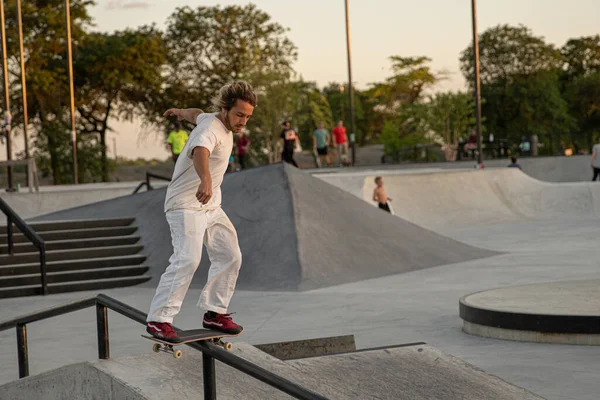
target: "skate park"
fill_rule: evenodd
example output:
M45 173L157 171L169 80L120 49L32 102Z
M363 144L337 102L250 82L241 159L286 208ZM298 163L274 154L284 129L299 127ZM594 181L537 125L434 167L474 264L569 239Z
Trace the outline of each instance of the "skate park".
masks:
M344 168L336 170L299 170L280 163L227 175L223 185L223 207L238 230L244 262L231 308L246 330L235 342L233 353L329 398L563 398L596 399L597 321L597 266L595 250L600 190L582 174L578 182L531 176L524 172L486 165L486 169L427 165ZM157 383L158 377L181 368L182 376L173 376L184 399L201 396L200 353L186 348L182 360L151 352L150 343L140 338L144 326L109 310L111 360L98 360L95 313L88 309L31 323L27 331L30 377L19 381L14 329L2 330L0 385L10 399L18 393L34 393L50 380L67 390L85 387L92 393L102 392L110 383L115 397L135 394L143 398L160 398L174 389ZM33 226L72 220L133 218L147 281L121 288L0 299L0 322L102 293L145 313L170 253L170 236L163 212L164 188L152 190L112 198L25 219ZM354 349L337 349L336 354L281 360L259 350L263 344L352 336ZM217 388L220 398L288 398L280 392L217 362ZM517 324L508 329L484 325L492 313L518 314L525 325L556 314L560 321L553 326L565 327L578 316L585 332L533 333ZM207 260L205 256L175 324L183 328L197 328L201 315L195 305L206 276ZM377 210L371 200L374 176L383 176L396 216ZM561 157L554 161L560 168L583 161ZM537 160L545 165L537 170L548 172L551 159ZM465 307L481 317L471 319ZM564 337L558 341L543 340L549 337Z

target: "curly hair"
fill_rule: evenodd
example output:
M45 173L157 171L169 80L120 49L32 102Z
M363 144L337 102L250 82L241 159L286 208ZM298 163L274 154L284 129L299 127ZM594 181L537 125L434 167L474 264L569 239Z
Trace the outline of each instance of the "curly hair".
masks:
M257 105L257 97L251 85L244 81L238 81L225 85L221 88L216 96L212 98L212 107L217 113L224 107L228 112L235 105L237 100L245 101L254 107Z

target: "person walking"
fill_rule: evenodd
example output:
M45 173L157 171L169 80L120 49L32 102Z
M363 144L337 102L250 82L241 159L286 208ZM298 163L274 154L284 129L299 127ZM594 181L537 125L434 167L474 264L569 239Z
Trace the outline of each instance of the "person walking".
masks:
M246 169L246 158L249 146L250 146L250 141L243 131L239 134L236 145L238 157L238 161L242 170Z
M188 139L188 135L186 131L181 128L181 122L177 119L173 125L174 129L170 132L168 136L167 141L173 162L176 162L180 154Z
M172 325L174 317L178 314L195 272L200 265L203 243L206 247L211 264L208 273L208 279L201 293L197 306L206 311L203 317L203 327L233 334L240 333L244 328L233 321L228 311L229 304L234 292L242 259L235 228L221 207L221 183L229 165L229 158L233 149L233 132L237 133L242 130L252 115L257 103L257 98L251 85L243 81L238 81L222 87L212 102L217 113L205 113L199 109L170 109L165 112L166 117L175 116L180 120L186 120L197 124L176 163L172 179L167 190L164 209L170 227L173 250L168 266L161 277L148 313L146 331L155 337L169 341L176 341L178 336Z
M343 124L343 120L339 120L337 126L333 128L332 133L336 147L338 155L338 161L340 166L351 164L348 159L348 151L349 149L347 136L346 129Z
M287 122L281 123L283 128L280 137L282 141L282 161L286 162L298 167L297 163L294 159L294 152L298 144L298 137L295 131L290 127L290 123L286 121Z
M328 148L330 144L330 136L328 130L324 128L324 123L320 122L317 129L313 132L313 151L316 152L318 158L321 160L320 165L322 165L324 159L329 167L330 165L330 159L328 153Z

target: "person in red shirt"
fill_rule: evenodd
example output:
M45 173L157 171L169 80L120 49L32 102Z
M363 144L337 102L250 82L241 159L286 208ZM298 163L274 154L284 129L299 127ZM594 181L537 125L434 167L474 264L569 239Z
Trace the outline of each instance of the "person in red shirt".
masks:
M241 131L238 137L236 146L237 148L238 159L240 166L242 170L246 168L245 160L246 158L248 148L250 145L250 141L243 131Z
M337 126L333 128L332 132L338 155L338 159L341 167L342 164L349 165L348 155L348 151L349 147L346 133L346 129L343 124L343 120L339 120Z

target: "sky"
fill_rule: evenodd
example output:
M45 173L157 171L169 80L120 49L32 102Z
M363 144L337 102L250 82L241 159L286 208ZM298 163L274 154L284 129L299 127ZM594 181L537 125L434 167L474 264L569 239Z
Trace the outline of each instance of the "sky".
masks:
M371 83L381 81L390 75L390 55L431 57L434 71L447 71L450 77L438 86L436 90L465 90L466 84L460 72L458 60L461 52L470 44L472 37L471 0L349 0L353 80L357 88L364 89ZM345 28L344 0L252 0L256 6L270 15L273 21L289 29L287 36L298 47L298 59L293 68L307 81L313 81L322 87L331 82L343 82L348 80ZM525 25L537 36L542 36L550 43L561 46L570 38L600 34L600 0L477 0L478 26L479 33L498 24ZM108 32L152 24L162 29L168 17L178 7L245 5L250 2L230 0L213 1L203 0L96 0L97 4L90 10L95 22L94 30ZM116 138L117 155L129 158L165 158L169 155L163 144L164 138L160 133L142 131L138 123L131 124L112 122L115 133L109 133L109 155L113 155L113 138ZM15 139L14 147L17 152L22 146L22 137Z

